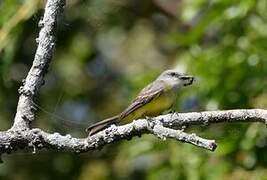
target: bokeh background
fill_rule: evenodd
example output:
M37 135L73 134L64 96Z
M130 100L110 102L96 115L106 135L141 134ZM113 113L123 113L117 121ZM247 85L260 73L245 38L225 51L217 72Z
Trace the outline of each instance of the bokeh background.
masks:
M43 86L36 102L38 109L37 118L33 125L50 132L54 131L79 137L86 137L85 128L92 123L113 115L123 110L140 89L152 80L165 69L175 69L196 76L198 81L194 86L184 89L177 101L176 110L184 112L191 111L246 108L267 108L267 0L261 0L151 0L68 0L63 16L58 21L56 50ZM0 164L0 178L16 180L25 179L97 179L188 179L192 180L203 179L267 179L267 131L264 125L255 123L253 124L220 124L190 128L188 132L196 132L201 136L216 140L219 145L215 153L171 140L161 141L151 135L145 135L139 138L108 145L103 150L81 154L61 153L45 149L32 155L32 149L16 152L10 155L3 155L4 164ZM36 48L36 39L39 30L38 22L42 17L45 0L0 0L0 130L7 130L12 124L18 98L17 90L31 65Z

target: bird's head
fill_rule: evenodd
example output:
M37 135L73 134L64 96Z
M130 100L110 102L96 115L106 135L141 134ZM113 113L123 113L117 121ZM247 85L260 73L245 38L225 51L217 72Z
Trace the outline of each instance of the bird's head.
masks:
M181 86L181 85L184 86L188 86L192 84L193 84L194 80L194 77L192 76L177 72L178 71L172 70L167 70L163 72L162 72L160 76L157 78L161 80L166 80L166 81L175 83Z

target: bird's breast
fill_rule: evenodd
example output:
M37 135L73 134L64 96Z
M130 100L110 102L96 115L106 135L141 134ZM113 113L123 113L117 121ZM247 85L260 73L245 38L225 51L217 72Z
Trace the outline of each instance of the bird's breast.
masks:
M131 113L126 117L122 121L124 125L124 123L128 123L135 119L143 118L147 116L150 117L156 116L161 114L165 111L171 108L171 107L174 103L176 99L176 95L175 91L168 91L161 94L161 95L142 106Z
M154 116L158 115L167 110L171 108L171 107L174 103L176 99L176 95L174 91L167 91L169 92L165 92L161 95L160 96L153 100L149 103L144 106L147 106L143 109L147 110L144 113L145 116Z

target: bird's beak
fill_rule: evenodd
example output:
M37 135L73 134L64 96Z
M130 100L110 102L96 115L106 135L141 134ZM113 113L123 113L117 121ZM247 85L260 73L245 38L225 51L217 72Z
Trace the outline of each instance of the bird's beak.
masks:
M179 79L180 79L184 82L184 86L188 86L192 84L193 84L193 83L195 80L196 79L192 76L186 75L182 75L184 76L180 76Z

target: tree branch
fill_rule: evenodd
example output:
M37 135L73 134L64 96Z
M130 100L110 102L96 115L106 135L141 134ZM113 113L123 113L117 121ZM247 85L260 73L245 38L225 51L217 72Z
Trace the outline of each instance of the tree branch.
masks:
M85 152L92 150L99 149L108 144L121 140L126 139L128 140L135 136L140 136L144 134L153 134L161 139L172 138L182 142L189 143L212 151L216 149L217 146L214 140L209 140L201 138L193 134L188 134L180 130L169 129L174 127L186 125L206 125L207 122L212 123L225 122L223 123L234 122L248 122L246 123L256 122L267 123L267 110L255 109L241 109L239 110L215 111L184 113L176 113L163 115L153 118L137 120L131 123L121 126L117 126L113 125L106 129L92 136L85 138L75 138L70 135L63 136L58 133L52 133L52 134L45 132L40 129L34 129L27 131L18 131L8 130L10 131L0 133L0 153L9 153L20 148L34 148L33 153L37 149L47 148L61 151L74 152L78 153Z
M32 103L34 98L38 92L40 88L44 83L44 76L48 69L49 63L52 58L53 53L55 46L56 22L58 16L63 12L63 8L65 5L65 0L48 0L46 4L43 20L39 21L39 26L42 27L40 31L39 36L37 39L38 45L32 66L27 76L19 90L20 95L17 107L17 111L14 119L14 123L12 129L21 131L26 130L31 128L31 123L34 119L35 113L35 109Z
M261 109L234 109L236 110L214 111L195 112L185 113L177 113L160 116L157 117L156 120L160 120L160 118L164 126L169 127L175 127L191 125L207 125L211 123L232 122L261 122L266 124L267 126L267 110Z

